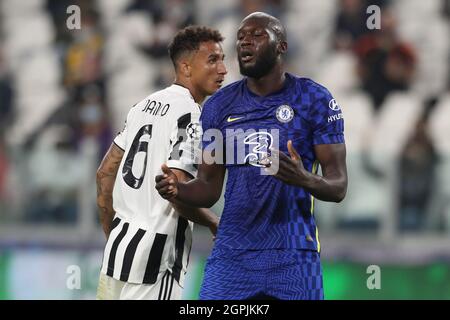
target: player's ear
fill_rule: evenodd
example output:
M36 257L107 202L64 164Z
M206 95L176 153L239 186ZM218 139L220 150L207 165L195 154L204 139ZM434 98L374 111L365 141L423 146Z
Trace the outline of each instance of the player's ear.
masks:
M184 77L189 78L191 75L191 67L189 63L185 60L184 61L180 61L179 66L179 71Z
M192 75L194 60L195 54L194 56L193 52L188 52L183 55L180 60L180 64L182 65L183 74L186 78L190 78Z
M280 40L277 45L277 50L279 54L283 54L287 52L288 46L287 42L286 41L282 41Z

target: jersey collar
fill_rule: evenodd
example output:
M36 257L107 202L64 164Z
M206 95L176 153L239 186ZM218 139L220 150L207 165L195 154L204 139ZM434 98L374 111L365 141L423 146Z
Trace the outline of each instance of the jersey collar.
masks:
M186 96L195 101L192 95L189 90L185 87L179 84L174 84L176 83L172 84L170 88L175 91Z

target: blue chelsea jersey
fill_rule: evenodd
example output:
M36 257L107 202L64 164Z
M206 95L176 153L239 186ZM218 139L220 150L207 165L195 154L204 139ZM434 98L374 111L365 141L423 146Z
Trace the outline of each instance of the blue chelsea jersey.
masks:
M311 80L286 73L285 84L281 90L265 97L258 96L249 91L245 78L229 85L218 91L205 103L200 119L205 137L209 129L219 129L223 137L222 148L224 152L224 160L228 173L225 195L225 203L216 240L216 247L255 250L262 249L289 248L315 250L320 251L318 232L314 218L314 200L311 194L301 188L288 185L269 175L262 174L260 160L264 159L270 147L279 149L288 155L287 141L292 140L294 147L301 156L305 169L316 174L318 166L314 151L314 145L344 143L344 127L342 111L327 89ZM204 150L218 145L204 139L203 144Z

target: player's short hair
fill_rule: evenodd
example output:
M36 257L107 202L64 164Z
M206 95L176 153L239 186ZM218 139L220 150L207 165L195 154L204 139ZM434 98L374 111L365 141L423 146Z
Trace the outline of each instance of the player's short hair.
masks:
M178 31L171 42L168 47L169 55L176 69L176 63L179 57L183 54L187 52L197 51L199 48L201 43L211 41L218 42L222 42L224 39L218 30L203 26L189 26L179 31Z

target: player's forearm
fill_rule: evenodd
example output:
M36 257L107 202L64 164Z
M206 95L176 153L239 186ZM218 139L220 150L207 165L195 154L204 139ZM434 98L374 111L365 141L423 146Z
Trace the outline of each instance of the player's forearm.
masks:
M125 152L113 143L112 143L108 151L102 161L97 171L96 179L97 189L97 204L99 208L99 218L106 236L107 238L111 230L111 224L115 214L113 207L113 199L112 197L114 185L120 163Z
M105 202L113 202L108 200L110 199L100 198L100 200L98 196L97 201L99 209L99 216L101 225L106 237L108 238L111 230L111 226L115 213L113 209L112 210L112 205L105 205Z
M203 208L210 208L217 202L220 197L220 192L218 195L215 188L206 182L198 178L197 178L185 183L178 183L178 194L176 199L189 206Z
M114 184L115 179L115 175L109 175L102 172L97 172L97 205L99 209L99 219L106 237L108 237L111 230L111 224L113 220L115 213L113 207L113 203L112 192Z
M175 200L172 204L177 212L184 217L189 220L195 223L208 227L214 235L216 234L219 220L217 216L210 210L205 208L195 208L187 206L179 201Z
M336 202L341 202L345 197L347 189L347 183L345 177L335 176L323 177L312 173L308 173L307 179L304 180L302 187L309 192L316 198L323 201Z

